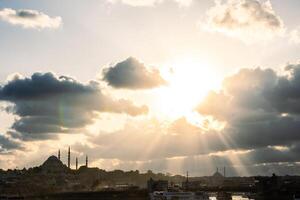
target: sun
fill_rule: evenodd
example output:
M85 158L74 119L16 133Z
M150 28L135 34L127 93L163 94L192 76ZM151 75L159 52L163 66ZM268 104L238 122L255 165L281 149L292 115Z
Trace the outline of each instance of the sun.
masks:
M157 93L157 100L156 105L159 109L160 115L171 119L175 119L179 117L193 118L195 108L207 94L209 91L218 87L219 83L218 75L213 70L212 66L207 62L202 59L198 59L194 57L185 56L185 57L175 59L170 62L166 63L166 70L162 72L162 74L168 82L168 85L159 89Z

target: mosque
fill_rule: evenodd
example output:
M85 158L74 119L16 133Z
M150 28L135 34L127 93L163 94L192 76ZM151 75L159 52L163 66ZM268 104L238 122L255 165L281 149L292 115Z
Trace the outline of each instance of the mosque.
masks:
M49 173L61 173L66 172L70 170L72 170L71 167L71 150L69 146L68 151L67 165L66 165L61 161L61 157L60 150L58 150L58 155L56 156L53 155L48 158L41 166L44 172ZM76 156L75 163L75 170L78 170L78 159ZM88 168L88 156L86 155L85 163L84 167Z

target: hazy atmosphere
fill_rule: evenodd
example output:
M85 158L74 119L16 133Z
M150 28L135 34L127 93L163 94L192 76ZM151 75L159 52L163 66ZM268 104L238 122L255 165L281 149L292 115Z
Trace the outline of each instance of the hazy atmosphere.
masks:
M281 175L300 173L300 25L300 0L103 0L47 0L0 0L0 168L26 168L39 165L51 155L56 155L59 148L63 162L67 162L67 152L70 145L72 152L71 164L75 165L75 157L78 157L80 166L84 164L85 156L89 154L89 166L110 170L117 169L161 172L175 174L185 174L188 170L191 176L211 175L217 167L226 167L228 176L270 175L274 173Z

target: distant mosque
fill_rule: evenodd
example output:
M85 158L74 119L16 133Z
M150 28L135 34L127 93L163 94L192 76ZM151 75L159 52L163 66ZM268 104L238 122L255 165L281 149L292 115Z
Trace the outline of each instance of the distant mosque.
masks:
M223 174L220 173L218 167L216 168L216 172L211 176L217 178L222 178L226 177L226 169L224 166L223 170Z
M57 170L63 170L63 171L67 169L71 169L71 149L69 146L68 150L67 165L67 166L63 164L63 162L61 160L61 153L59 148L57 157L55 156L51 156L44 162L42 166L48 170L52 169L52 170L56 169ZM86 154L85 163L84 167L88 168L88 157ZM76 157L75 162L75 169L78 170L78 157Z

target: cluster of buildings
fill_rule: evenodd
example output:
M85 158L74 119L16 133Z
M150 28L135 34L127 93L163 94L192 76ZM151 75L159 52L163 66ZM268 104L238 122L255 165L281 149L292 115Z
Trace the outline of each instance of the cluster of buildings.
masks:
M219 172L218 167L212 176L194 177L190 178L187 171L187 173L185 181L183 181L180 185L172 183L170 183L166 180L155 180L151 179L147 182L147 186L149 191L159 191L176 190L180 189L185 190L190 190L194 191L201 190L207 190L221 188L232 188L245 189L253 188L255 184L255 178L253 177L226 177L226 169L224 166L223 170L223 174Z
M61 153L59 149L57 156L52 155L40 166L20 170L16 169L12 170L0 170L0 194L19 194L42 193L51 193L68 191L81 190L89 190L94 180L88 175L90 168L88 168L88 155L85 159L85 164L79 168L78 163L78 158L76 157L75 170L71 168L71 150L69 146L68 151L67 160L67 164L64 164L61 160Z
M61 161L61 153L59 149L57 156L50 156L42 165L28 169L16 170L0 170L0 194L32 194L33 190L37 194L43 194L63 192L82 191L125 190L129 190L141 188L145 189L147 187L149 192L158 191L212 191L216 190L235 191L260 191L264 194L267 192L274 196L285 195L284 191L292 191L293 193L289 192L288 195L293 194L300 189L300 176L268 177L226 177L226 168L222 169L223 173L219 172L218 168L211 176L197 177L189 177L189 175L183 176L178 175L174 176L170 176L160 173L156 174L149 170L147 173L140 173L138 170L134 171L124 171L120 170L108 171L101 169L88 167L88 155L85 156L85 165L78 167L78 157L75 157L75 169L71 169L71 149L69 146L67 156L67 165ZM273 194L274 190L275 191L281 191Z
M215 172L212 176L207 176L191 178L191 179L185 182L183 182L183 187L186 188L194 190L201 188L216 188L220 187L227 188L236 188L234 187L241 188L249 188L254 187L255 182L255 178L253 177L226 177L226 169L224 166L223 170L223 174L219 172L218 167Z
M224 194L228 195L228 198L220 198L223 199L231 199L231 194L235 193L242 194L250 199L277 200L293 200L297 197L300 197L300 176L277 176L274 174L270 177L265 176L243 177L226 177L225 168L224 169L224 174L221 174L218 170L211 176L201 177L197 177L189 178L187 172L186 180L182 182L182 185L178 185L170 183L166 180L155 180L151 179L147 182L148 190L152 193L156 191L173 192L180 192L189 191L196 192L201 191L212 192L217 194L217 199L219 199L219 194L224 196Z

